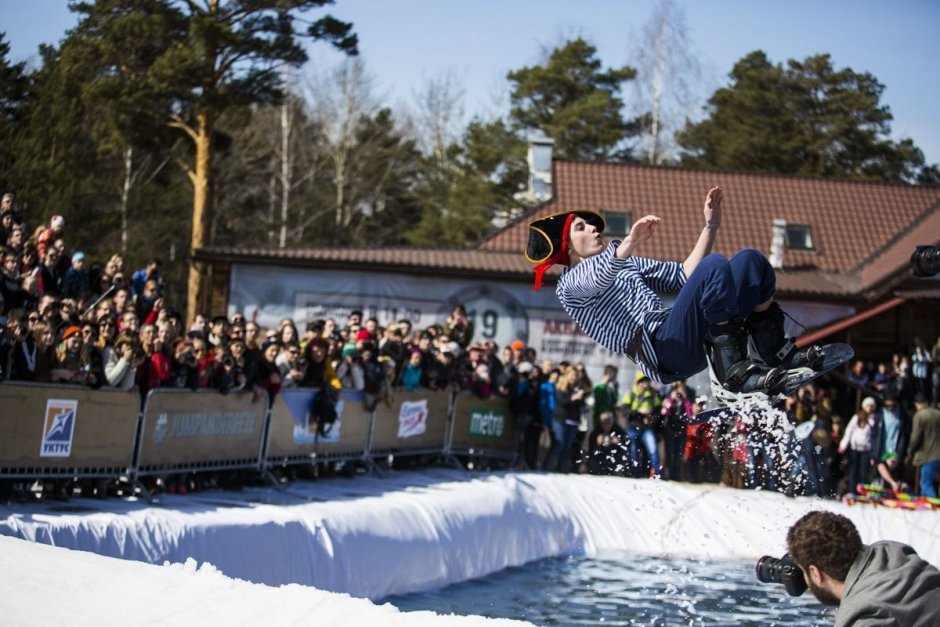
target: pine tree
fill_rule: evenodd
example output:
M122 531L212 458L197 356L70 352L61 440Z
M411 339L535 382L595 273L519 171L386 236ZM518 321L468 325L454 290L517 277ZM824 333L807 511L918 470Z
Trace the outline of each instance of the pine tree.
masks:
M96 147L87 122L87 115L81 95L86 77L69 70L62 61L58 50L44 45L40 50L43 66L33 75L29 103L18 122L18 131L10 141L15 158L11 166L11 174L17 193L19 205L26 210L26 219L31 228L37 227L54 214L66 215L70 225L87 224L89 234L96 231L97 205L100 201L97 182L98 164ZM73 231L71 245L85 245L87 241L75 240Z
M622 116L623 102L619 94L624 83L634 78L637 71L628 66L603 70L595 47L579 37L550 52L545 63L509 72L507 76L512 85L511 100L511 118L521 129L540 130L554 140L556 155L564 159L590 160L595 159L624 159L630 157L630 149L625 140L636 137L640 131L640 120L627 121Z
M707 120L687 125L677 138L686 152L681 159L684 166L871 180L926 182L936 179L937 166L926 166L922 152L908 139L896 143L890 139L890 109L880 101L884 87L870 74L856 72L848 68L835 70L828 54L812 56L803 61L789 60L786 66L771 63L763 51L754 51L735 64L730 76L732 85L717 90L709 100Z
M212 158L216 124L229 107L276 102L282 97L279 69L283 64L300 65L308 59L301 40L324 41L345 52L355 54L357 47L356 35L351 34L351 25L327 16L314 21L304 32L294 28L300 14L324 7L330 0L100 0L71 5L82 16L78 26L68 35L70 40L81 40L84 63L96 70L88 89L114 94L113 106L135 127L162 124L179 131L193 149L188 159L180 159L193 188L190 248L194 250L210 243L210 228L213 222L212 197ZM199 267L191 265L187 290L189 316L207 305Z
M494 221L504 221L513 216L513 209L522 206L515 196L524 186L527 174L525 158L525 143L501 120L486 122L476 119L469 124L459 143L450 144L442 158L426 157L417 191L421 201L422 212L420 221L407 235L408 242L416 245L461 247L473 243L492 230Z
M15 188L15 182L11 177L11 169L15 160L16 152L11 149L16 136L21 129L27 110L30 86L30 77L26 70L26 62L12 63L9 59L10 45L5 38L5 33L0 32L0 193Z

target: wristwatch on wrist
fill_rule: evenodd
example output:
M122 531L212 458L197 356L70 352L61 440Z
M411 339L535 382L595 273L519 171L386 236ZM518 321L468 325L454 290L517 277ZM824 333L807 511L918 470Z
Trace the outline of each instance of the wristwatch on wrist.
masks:
M720 221L714 220L710 220L705 222L705 227L711 230L716 230L718 229L720 225Z

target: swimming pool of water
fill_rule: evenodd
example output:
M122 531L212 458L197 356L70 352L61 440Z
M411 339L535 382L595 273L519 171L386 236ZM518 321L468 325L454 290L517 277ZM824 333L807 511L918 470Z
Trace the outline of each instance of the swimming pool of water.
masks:
M527 620L537 625L815 625L832 625L831 610L820 605L808 590L802 597L789 597L782 586L761 583L755 579L755 563L727 560L666 559L616 553L589 557L552 558L509 569L485 578L458 584L439 590L387 598L388 602L405 611L430 610L436 612Z

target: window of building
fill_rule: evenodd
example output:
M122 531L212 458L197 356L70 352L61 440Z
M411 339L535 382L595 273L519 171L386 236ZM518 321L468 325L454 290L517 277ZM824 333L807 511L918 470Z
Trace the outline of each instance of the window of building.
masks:
M810 225L790 224L786 224L786 247L791 250L814 250L814 245L811 229Z
M606 227L603 235L610 237L622 237L628 234L632 225L631 216L629 213L609 210L604 210L601 212L605 222Z

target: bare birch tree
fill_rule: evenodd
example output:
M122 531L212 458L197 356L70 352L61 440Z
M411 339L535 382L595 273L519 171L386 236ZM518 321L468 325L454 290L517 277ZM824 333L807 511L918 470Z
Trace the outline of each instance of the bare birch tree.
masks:
M296 96L288 91L282 104L262 107L252 111L247 121L232 124L233 149L225 155L225 167L219 167L220 186L217 213L219 218L227 222L233 220L254 222L257 228L242 234L248 236L262 236L271 244L282 247L298 243L303 234L302 222L307 212L309 190L318 177L320 166L319 133L305 112L305 104Z
M661 164L674 158L677 150L674 134L698 108L701 99L701 65L691 49L683 11L671 0L661 0L650 19L641 30L631 63L637 70L637 77L632 83L635 90L635 110L647 117L647 123L643 126L645 160L651 164Z
M431 159L437 169L446 170L452 160L449 154L451 147L459 142L464 129L464 109L465 90L452 71L447 71L431 77L419 92L415 94L411 116L413 123L416 141L423 155Z
M374 114L379 108L378 102L373 94L372 79L366 73L364 62L359 58L353 58L344 61L330 71L310 76L303 82L302 91L313 118L320 127L324 136L326 157L331 166L334 189L331 210L334 226L341 228L349 225L356 209L349 201L348 194L355 151L357 147L357 133L364 119ZM306 222L318 220L320 211L307 216Z

